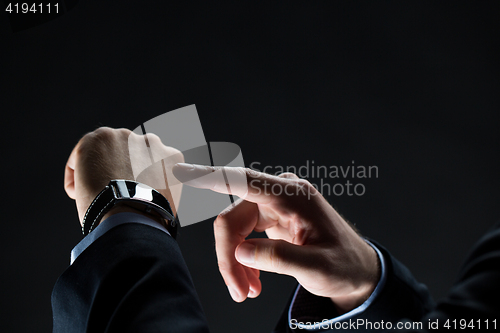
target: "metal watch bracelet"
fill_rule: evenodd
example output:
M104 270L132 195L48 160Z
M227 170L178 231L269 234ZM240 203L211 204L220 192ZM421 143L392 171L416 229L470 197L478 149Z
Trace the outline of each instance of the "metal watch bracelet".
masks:
M144 206L146 214L153 211L159 214L162 218L166 220L166 227L170 234L175 238L178 225L178 221L173 215L169 202L163 195L153 188L147 185L133 181L116 179L118 180L111 180L107 186L100 192L92 202L87 210L82 223L82 232L85 236L95 229L104 215L118 203L134 203L136 205Z

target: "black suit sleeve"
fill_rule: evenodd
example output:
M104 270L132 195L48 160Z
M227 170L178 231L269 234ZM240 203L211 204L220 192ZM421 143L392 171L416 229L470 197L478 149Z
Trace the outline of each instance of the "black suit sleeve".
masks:
M492 323L496 318L496 325L500 324L500 224L498 224L475 245L462 268L457 280L446 297L435 305L432 300L426 287L415 280L409 270L380 245L375 243L383 255L386 263L387 280L384 288L375 301L363 312L352 317L348 324L361 320L373 323L390 322L393 329L397 328L398 322L406 323L407 327L414 326L407 332L428 332L440 328L448 331L454 328L453 320L457 319L457 323L462 319L469 323L474 319L475 329L478 328L478 319L482 324L481 329L485 329L487 319L490 331L494 327ZM291 317L303 322L303 320L321 322L322 320L336 317L335 309L322 298L308 293L302 290L302 301L293 309L297 316ZM293 332L288 323L288 311L290 299L274 331L278 333ZM344 332L354 331L359 332L374 331L368 326L345 326ZM422 323L422 326L410 325L414 323ZM331 332L334 330L327 329L322 332ZM315 313L322 313L320 318ZM435 326L429 328L430 322ZM381 329L376 331L391 331ZM321 309L315 308L319 305ZM449 324L448 328L443 326Z
M473 321L475 331L479 328L482 330L486 329L486 322L489 322L489 331L496 331L500 325L500 222L497 225L477 242L470 252L459 274L457 279L447 296L439 302L436 308L426 316L426 321L429 321L440 324L436 327L442 328L448 321L449 329L454 328L452 320L464 320L469 324ZM496 319L496 329L491 323ZM478 320L482 323L480 328L478 324Z
M139 332L143 333L158 332L208 332L208 327L188 270L176 241L164 232L143 224L127 223L113 228L92 243L59 278L54 288L52 296L53 318L53 333L99 332L114 333Z

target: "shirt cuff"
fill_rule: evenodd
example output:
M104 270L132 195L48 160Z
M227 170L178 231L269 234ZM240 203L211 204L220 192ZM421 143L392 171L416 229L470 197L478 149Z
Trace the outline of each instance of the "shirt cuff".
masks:
M348 320L353 317L360 314L368 308L378 296L381 292L385 284L387 278L386 274L385 261L383 255L377 247L369 241L365 239L365 240L376 252L380 261L381 271L381 276L379 282L370 296L364 303L349 312L331 319L324 318L318 322L309 322L303 323L295 321L293 325L298 328L311 331L317 331L322 329L328 325L328 327L337 322ZM298 293L301 287L300 283L295 292L289 307L288 318L289 326L292 326L292 311Z
M113 215L103 221L89 234L78 243L71 252L70 266L75 261L77 257L97 239L113 228L122 224L129 223L137 223L147 225L158 229L170 235L166 228L156 221L150 218L140 214L128 212L121 212Z

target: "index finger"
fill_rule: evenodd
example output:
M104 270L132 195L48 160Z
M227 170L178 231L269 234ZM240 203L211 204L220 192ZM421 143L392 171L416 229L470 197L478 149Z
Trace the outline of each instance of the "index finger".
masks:
M218 167L198 165L183 163L177 163L172 170L175 177L184 184L197 188L204 189L208 189L219 193L235 195L243 199L254 203L263 204L270 203L276 197L283 193L282 189L290 184L291 179L286 179L255 171L247 168L237 167ZM278 192L273 190L277 187L281 188Z

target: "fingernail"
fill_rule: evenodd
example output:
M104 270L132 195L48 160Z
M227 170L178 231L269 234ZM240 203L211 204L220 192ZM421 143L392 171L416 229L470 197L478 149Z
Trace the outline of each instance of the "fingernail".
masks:
M250 287L249 289L249 293L248 293L247 297L252 298L258 297L257 296L257 292Z
M244 242L238 247L237 252L237 259L241 262L247 264L251 264L255 262L255 251L256 247L252 243Z
M196 167L192 164L186 163L178 163L175 165L177 165L186 170L187 171L194 170L195 168Z
M240 301L240 296L238 292L230 286L227 286L229 292L231 296L234 301Z

